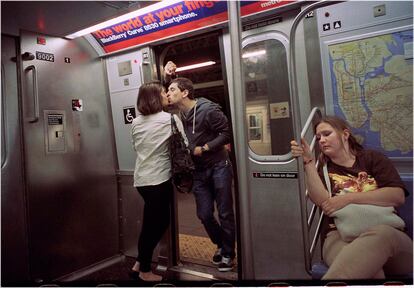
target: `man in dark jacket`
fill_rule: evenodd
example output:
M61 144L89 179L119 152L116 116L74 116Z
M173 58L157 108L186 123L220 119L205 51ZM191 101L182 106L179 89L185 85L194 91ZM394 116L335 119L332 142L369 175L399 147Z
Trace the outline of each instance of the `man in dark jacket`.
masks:
M193 192L196 200L197 215L203 224L212 242L217 245L217 250L213 258L213 263L218 265L218 270L223 272L232 270L235 256L235 221L233 208L232 185L232 166L225 145L230 143L231 135L228 120L221 110L219 105L204 98L194 99L194 91L192 81L186 78L174 78L169 85L167 96L169 103L179 109L181 113L184 129L189 142L189 147L192 152L195 167ZM214 215L214 202L216 202L219 216L219 224Z

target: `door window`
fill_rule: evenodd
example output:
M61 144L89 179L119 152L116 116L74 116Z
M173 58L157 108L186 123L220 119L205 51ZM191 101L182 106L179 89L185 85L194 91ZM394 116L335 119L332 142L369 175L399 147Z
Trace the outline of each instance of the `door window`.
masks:
M257 113L253 114L249 114L248 116L249 120L249 128L248 126L249 132L249 141L258 141L262 142L262 117L261 113Z
M290 95L288 71L287 58L287 41L283 36L272 33L268 35L255 36L244 41L243 46L243 65L245 86L246 108L249 147L255 156L282 155L287 155L290 151L290 142L293 137L293 127L290 108Z

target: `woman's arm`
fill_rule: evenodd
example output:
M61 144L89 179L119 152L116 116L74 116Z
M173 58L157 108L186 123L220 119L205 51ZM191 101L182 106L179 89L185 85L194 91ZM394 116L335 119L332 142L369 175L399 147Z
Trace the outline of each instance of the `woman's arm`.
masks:
M319 206L325 201L330 198L329 193L322 182L322 181L315 166L314 161L312 161L312 162L306 165L305 166L306 183L309 195L310 199L311 197L312 202Z
M368 204L380 206L390 206L397 207L405 203L405 199L404 190L399 187L383 187L374 190L360 193L349 193L342 195L338 195L323 202L321 206L324 212L328 215L344 207L349 204Z
M361 193L348 193L351 203L358 204L371 204L381 206L392 206L397 207L401 205L405 202L404 190L399 187L383 187L374 190Z
M329 193L322 182L322 181L315 166L315 161L312 154L310 150L309 144L302 137L301 141L301 145L298 145L296 141L291 141L291 152L294 157L303 157L306 179L306 184L308 191L310 199L311 197L312 202L319 206L325 201L329 198Z

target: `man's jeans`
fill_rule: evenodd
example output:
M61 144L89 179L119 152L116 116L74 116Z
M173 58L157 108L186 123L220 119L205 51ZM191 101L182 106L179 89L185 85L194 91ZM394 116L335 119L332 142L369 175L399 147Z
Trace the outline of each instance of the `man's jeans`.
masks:
M193 192L195 196L197 208L197 215L203 224L212 242L222 249L222 255L228 257L235 258L235 219L233 209L232 184L232 178L233 174L231 162L228 160L224 160L217 163L212 167L204 169L197 169L194 174L194 181ZM220 225L214 216L214 201L216 201Z

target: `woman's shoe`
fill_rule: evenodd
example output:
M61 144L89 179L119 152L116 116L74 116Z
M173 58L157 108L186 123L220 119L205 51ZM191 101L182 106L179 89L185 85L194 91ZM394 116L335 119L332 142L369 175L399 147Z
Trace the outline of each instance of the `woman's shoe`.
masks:
M129 277L135 280L140 280L141 278L139 277L140 273L136 271L132 270L131 269L128 273Z
M162 281L162 276L155 274L150 271L151 272L142 272L138 273L139 275L140 280L146 281L149 282L157 282Z

